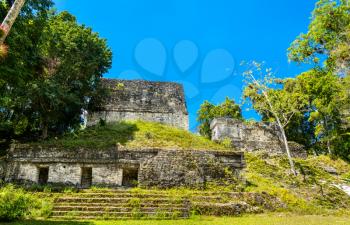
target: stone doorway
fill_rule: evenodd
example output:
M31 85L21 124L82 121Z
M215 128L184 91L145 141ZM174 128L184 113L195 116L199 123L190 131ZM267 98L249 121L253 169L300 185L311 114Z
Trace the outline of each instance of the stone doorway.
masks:
M81 169L81 187L83 188L87 188L91 187L92 183L92 168L90 167L84 167L82 168Z
M138 168L125 168L124 167L123 172L122 186L129 187L136 187L138 184Z
M49 167L43 167L39 168L38 184L39 183L41 185L46 185L48 183L49 173Z

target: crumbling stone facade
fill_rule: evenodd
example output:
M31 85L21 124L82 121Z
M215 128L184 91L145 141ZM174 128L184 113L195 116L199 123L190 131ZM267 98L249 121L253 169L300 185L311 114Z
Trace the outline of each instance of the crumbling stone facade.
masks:
M198 151L148 149L132 150L113 148L106 150L97 150L93 151L87 149L67 150L55 148L44 148L27 145L19 144L12 146L7 159L6 181L11 182L51 184L60 184L85 188L92 185L113 187L138 185L145 187L171 187L186 186L191 187L203 186L206 182L224 176L223 172L227 167L236 174L245 167L244 154L240 152Z
M228 118L218 118L213 120L211 124L212 136L212 141L221 141L227 139L231 140L232 144L234 147L243 151L253 152L254 151L262 151L266 152L271 155L285 154L285 149L282 141L280 129L274 124L269 125L261 123L254 123L248 124L241 120ZM305 150L302 145L300 145L294 142L290 142L289 144L291 152L294 157L300 157L305 158L307 155Z
M103 79L103 85L109 89L110 95L106 100L107 104L101 108L98 112L90 113L88 116L88 126L96 124L102 119L108 122L127 120L141 120L159 122L167 124L187 130L189 126L188 115L185 98L183 86L180 84L168 82L153 82L141 80L127 80Z
M1 159L0 160L0 181L4 179L6 174L6 164L5 160Z
M244 158L242 153L215 151L160 151L157 155L144 161L141 165L139 178L141 186L156 186L166 188L177 186L198 187L203 187L208 182L222 178L226 178L225 169L228 168L233 172L232 174L238 175L239 173L245 166Z

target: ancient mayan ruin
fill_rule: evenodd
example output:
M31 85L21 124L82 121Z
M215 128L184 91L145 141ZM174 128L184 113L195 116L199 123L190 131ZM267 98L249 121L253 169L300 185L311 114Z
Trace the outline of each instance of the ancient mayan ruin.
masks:
M281 133L279 129L276 124L266 124L258 122L247 123L241 120L228 118L216 118L211 122L212 140L215 141L222 141L226 139L231 140L232 146L243 151L251 152L258 151L262 151L271 155L285 155L285 150L282 142ZM303 146L295 142L289 142L289 145L292 150L291 151L294 157L299 157L304 158L308 156Z
M177 127L188 130L189 126L188 115L184 91L183 87L181 84L169 82L153 82L142 80L127 80L103 79L103 85L107 87L110 91L110 95L105 106L98 112L92 113L88 117L88 125L93 125L97 123L102 119L108 122L127 120L141 120L165 123Z
M138 186L150 187L154 186L166 188L180 186L196 187L205 185L206 182L225 176L224 171L227 166L238 175L245 166L244 153L237 151L217 151L212 149L194 150L189 149L183 150L150 148L145 146L141 149L128 149L118 145L108 149L64 149L56 146L48 147L26 144L13 144L7 158L7 169L4 180L11 182L49 184L74 186L82 188L89 187L93 185L113 187L140 185ZM88 126L96 125L101 119L107 122L111 122L127 120L141 120L159 122L183 129L188 130L188 116L183 88L181 84L165 82L133 81L104 79L103 83L112 91L107 103L100 111L89 115Z
M138 149L129 149L119 145L106 149L90 149L80 148L73 150L55 146L49 147L42 147L37 145L19 144L13 144L7 158L7 170L5 174L5 180L11 182L69 185L84 188L94 185L111 187L130 186L136 184L142 187L151 187L155 186L165 188L183 186L194 187L203 186L206 182L224 177L224 168L230 168L237 176L245 166L244 151L265 151L271 154L284 154L283 146L280 141L278 128L257 123L251 126L239 120L219 118L212 121L211 125L213 141L232 140L232 151L218 151L214 149L193 150L189 149L166 149L145 147ZM183 88L180 84L164 82L134 81L104 79L103 83L112 91L107 100L107 104L100 111L88 115L88 126L96 124L101 120L112 122L128 120L141 120L159 122L183 129L188 129L188 116ZM297 152L298 148L294 148L293 152L297 156L304 155L303 151Z

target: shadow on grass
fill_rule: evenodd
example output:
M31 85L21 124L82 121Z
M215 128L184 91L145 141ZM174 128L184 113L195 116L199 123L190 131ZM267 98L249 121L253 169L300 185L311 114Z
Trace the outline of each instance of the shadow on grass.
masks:
M81 221L53 221L49 220L45 221L35 221L29 220L31 221L20 221L14 222L2 223L0 220L0 224L5 225L94 225L94 223L93 222Z
M130 141L134 139L134 134L139 130L135 124L130 122L126 122L117 122L106 124L104 123L89 127L84 130L79 131L75 133L70 133L63 136L57 139L57 140L53 138L48 140L32 143L33 144L38 144L42 146L49 146L62 147L66 149L76 149L83 148L96 150L101 149L108 149L114 146L118 143L123 145Z

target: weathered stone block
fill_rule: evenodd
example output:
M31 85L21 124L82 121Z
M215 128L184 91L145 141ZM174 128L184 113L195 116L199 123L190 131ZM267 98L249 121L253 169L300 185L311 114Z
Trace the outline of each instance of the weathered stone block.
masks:
M43 148L39 146L22 145L18 145L13 145L8 156L8 167L6 177L6 181L13 181L29 183L36 183L41 182L52 184L61 184L81 187L85 187L90 185L103 186L119 186L131 184L134 178L141 186L173 187L182 186L195 187L201 187L207 182L217 178L225 178L225 169L229 168L236 173L245 167L244 156L241 152L200 151L180 150L144 149L135 149L131 150L118 148L92 151L87 149L68 150L56 148Z
M219 152L201 151L177 151L160 151L158 155L142 162L140 167L139 182L141 186L149 187L154 186L166 188L182 186L191 187L205 187L206 182L225 177L225 168L230 168L233 170L240 170L245 166L243 157L241 153L221 154Z
M183 87L182 85L176 83L166 82L152 82L141 80L125 80L103 79L103 85L110 90L110 96L105 100L106 104L97 112L89 113L88 118L88 125L96 125L101 119L110 122L128 120L141 120L165 123L177 127L188 130L189 124L188 119L188 115Z
M247 124L240 120L227 118L218 118L213 120L211 124L212 136L212 140L217 141L222 141L228 139L232 141L232 146L241 150L250 152L257 151L262 151L267 153L271 155L285 154L285 148L283 144L281 136L282 136L281 132L278 127L274 124L269 125L261 123ZM289 142L289 146L293 157L299 157L304 158L308 156L303 146L294 142Z

